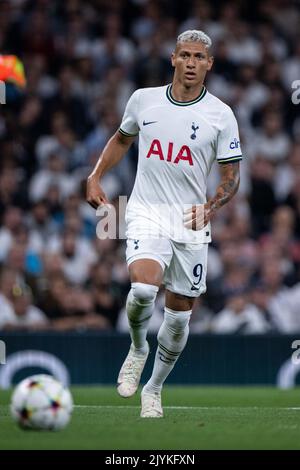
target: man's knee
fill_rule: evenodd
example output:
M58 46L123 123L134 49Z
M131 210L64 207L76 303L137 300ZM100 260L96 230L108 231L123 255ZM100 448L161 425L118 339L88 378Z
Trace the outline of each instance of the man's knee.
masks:
M195 299L194 297L190 297L167 290L166 293L166 306L171 309L176 311L180 311L191 310L193 306Z
M131 287L133 296L138 303L143 304L149 304L155 301L157 294L159 288L158 287L154 285L136 282L137 283L132 283Z
M133 262L129 265L129 269L130 277L132 283L140 283L158 286L160 286L163 278L163 270L161 266L157 261L150 259L140 259Z

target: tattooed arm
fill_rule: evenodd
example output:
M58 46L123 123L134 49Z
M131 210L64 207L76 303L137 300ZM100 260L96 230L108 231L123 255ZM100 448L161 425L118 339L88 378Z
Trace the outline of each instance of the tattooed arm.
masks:
M239 161L232 163L222 164L220 165L221 177L221 181L217 189L215 196L210 199L205 205L195 205L185 213L185 226L194 230L201 230L210 220L217 210L230 201L237 191L239 186L240 178L239 165Z
M235 163L222 164L220 165L221 173L221 181L217 189L215 196L208 201L205 205L209 211L213 213L232 199L232 198L236 193L238 189L240 180L239 162L233 162Z

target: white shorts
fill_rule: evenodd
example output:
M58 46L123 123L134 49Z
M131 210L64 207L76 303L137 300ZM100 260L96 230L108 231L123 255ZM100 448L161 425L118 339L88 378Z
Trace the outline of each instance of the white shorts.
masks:
M168 239L161 238L157 239L143 239L139 240L127 239L126 259L128 266L133 262L140 259L152 259L157 261L161 266L164 272L163 283L169 291L190 297L197 297L206 291L207 256L208 250L208 243L202 244L179 243Z

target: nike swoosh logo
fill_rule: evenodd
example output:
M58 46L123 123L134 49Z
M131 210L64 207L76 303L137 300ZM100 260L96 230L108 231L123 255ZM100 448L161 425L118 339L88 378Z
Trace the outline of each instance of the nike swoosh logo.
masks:
M195 290L197 291L200 289L194 286L193 287L192 285L191 290Z
M144 119L143 124L144 126L155 123L158 121L152 121L146 122Z

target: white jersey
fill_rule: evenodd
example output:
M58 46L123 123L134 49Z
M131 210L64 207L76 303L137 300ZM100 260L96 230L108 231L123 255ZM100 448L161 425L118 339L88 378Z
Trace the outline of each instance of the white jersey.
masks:
M215 159L222 164L242 160L237 122L230 107L208 92L204 86L199 97L189 102L179 102L172 97L172 85L162 87L139 89L134 92L128 102L119 131L126 136L139 135L139 151L137 173L134 187L126 210L127 238L136 239L165 237L181 243L205 243L211 241L210 224L198 232L184 227L184 210L194 204L205 204L207 180L212 165Z

